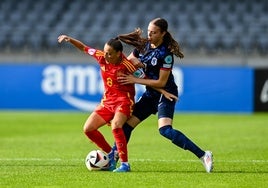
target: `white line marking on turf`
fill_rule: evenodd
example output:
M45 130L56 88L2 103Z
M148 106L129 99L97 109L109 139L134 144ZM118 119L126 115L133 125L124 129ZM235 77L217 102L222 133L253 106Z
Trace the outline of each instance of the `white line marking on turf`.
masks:
M0 161L75 161L73 162L80 161L84 161L84 159L72 159L54 158L0 158ZM131 161L146 162L200 162L200 160L166 160L158 159L160 160L154 159L130 159L132 158L128 159ZM216 160L213 162L228 163L268 163L268 160L258 160L254 159L252 160Z
M234 163L268 163L268 160L214 160L214 162L219 162ZM144 159L131 159L133 160L129 159L132 161L145 161L160 162L200 162L200 160L160 160L162 159L158 160Z
M65 159L55 158L0 158L0 161L62 161ZM73 160L72 158L71 160Z

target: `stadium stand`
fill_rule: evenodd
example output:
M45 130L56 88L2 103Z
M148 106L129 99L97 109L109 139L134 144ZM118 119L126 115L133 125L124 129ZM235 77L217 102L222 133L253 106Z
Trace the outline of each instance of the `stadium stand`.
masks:
M137 27L141 27L145 32L149 20L158 17L164 17L169 21L170 25L169 29L176 39L180 41L184 49L190 51L197 51L201 49L208 53L220 51L231 53L238 50L244 53L255 53L267 55L268 51L268 1L266 0L200 0L169 0L165 1L157 0L136 1L128 0L78 0L74 1L66 0L55 0L51 1L43 0L1 0L0 3L0 46L1 50L9 49L14 50L28 49L36 52L45 50L54 51L58 51L57 36L62 33L69 34L93 45L97 45L101 47L108 38L116 36L117 34L129 32Z

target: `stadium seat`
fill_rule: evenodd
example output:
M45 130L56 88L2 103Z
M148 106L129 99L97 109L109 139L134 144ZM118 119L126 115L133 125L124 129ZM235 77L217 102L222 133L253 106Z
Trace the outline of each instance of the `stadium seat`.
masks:
M26 0L22 1L10 0L1 0L0 22L1 26L0 31L3 36L0 37L1 48L9 46L11 48L18 48L25 43L27 47L32 46L36 50L53 49L58 47L54 42L54 37L62 33L69 34L80 37L85 40L92 36L92 42L101 47L107 38L118 34L132 31L135 27L140 27L146 32L148 22L155 17L162 17L168 20L170 25L170 31L184 44L185 50L200 50L201 47L208 51L220 49L231 51L236 48L250 52L250 48L254 47L258 51L263 53L267 46L267 42L266 38L268 30L268 2L264 0L253 1L249 0L241 1L235 1L229 0L223 1L203 0L205 1L191 0L180 0L169 3L159 0L152 0L137 2L129 0L104 1L103 4L96 0L87 1L87 0L72 1L64 0L54 0L53 3L44 0L36 1Z

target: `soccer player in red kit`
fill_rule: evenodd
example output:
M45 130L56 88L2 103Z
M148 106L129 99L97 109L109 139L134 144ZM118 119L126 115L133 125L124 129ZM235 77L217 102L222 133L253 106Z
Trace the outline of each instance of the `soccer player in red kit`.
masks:
M128 60L122 52L123 48L122 43L117 39L110 39L104 46L103 51L87 46L80 41L66 35L60 35L57 42L61 43L62 41L69 42L77 48L96 59L100 66L100 70L104 85L104 93L101 102L89 116L84 125L84 132L86 136L100 148L108 154L110 161L109 170L115 172L126 172L130 171L130 166L128 162L128 157L127 144L124 133L122 129L123 125L131 115L133 110L135 91L134 84L121 85L116 78L123 74L132 74L136 71L136 67ZM111 147L105 139L101 132L97 129L106 124L111 124L113 134L121 163L120 167L116 168L116 163L114 160L114 154Z

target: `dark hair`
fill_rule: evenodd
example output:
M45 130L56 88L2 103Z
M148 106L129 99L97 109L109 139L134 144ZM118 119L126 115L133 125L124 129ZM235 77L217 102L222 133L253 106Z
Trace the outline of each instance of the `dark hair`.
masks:
M153 24L160 28L161 32L166 32L166 33L163 39L165 41L163 41L168 47L171 52L175 54L174 55L180 58L183 58L184 56L185 55L181 52L180 47L177 41L173 39L172 35L168 32L168 24L166 20L162 18L157 18L151 21ZM133 46L139 50L139 51L143 51L145 47L145 45L148 40L147 39L142 37L142 31L139 27L132 32L127 34L122 34L118 35L118 39L125 43Z
M117 36L118 39L125 43L133 46L139 50L139 51L143 51L146 43L148 41L147 39L142 37L142 30L140 28L136 28L133 32L125 34L121 34Z
M160 28L161 32L166 32L166 33L163 38L163 41L168 47L171 51L173 53L178 57L181 58L185 57L183 56L185 55L181 52L180 47L178 43L172 36L168 30L168 23L165 19L161 18L157 18L151 21L151 23L152 23L158 27Z
M123 46L121 42L120 42L118 38L113 38L109 40L106 44L112 47L116 52L120 51L121 53L123 50Z
M157 18L151 21L151 23L152 23L158 27L160 28L161 32L168 32L168 24L166 20L162 18Z

